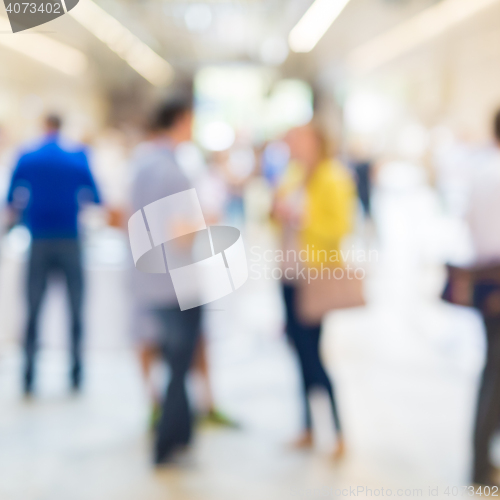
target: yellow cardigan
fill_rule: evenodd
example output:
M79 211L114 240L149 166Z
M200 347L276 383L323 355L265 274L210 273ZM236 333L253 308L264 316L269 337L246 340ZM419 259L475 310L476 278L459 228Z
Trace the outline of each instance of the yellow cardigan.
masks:
M340 246L341 239L352 230L356 204L356 189L351 175L341 163L335 160L327 159L321 162L305 185L305 201L303 225L298 234L299 250L305 250L307 254L306 265L310 267L320 267L320 265L335 267L341 263ZM277 196L286 196L304 186L304 170L299 164L292 162L289 166L281 184L278 189Z

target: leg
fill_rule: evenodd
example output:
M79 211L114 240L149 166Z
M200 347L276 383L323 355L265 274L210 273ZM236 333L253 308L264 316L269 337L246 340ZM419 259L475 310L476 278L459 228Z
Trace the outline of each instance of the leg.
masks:
M474 436L474 482L481 484L487 484L491 482L492 467L489 456L489 446L500 416L500 319L485 319L487 335L487 357L480 388L478 400Z
M214 411L214 404L209 377L209 372L207 356L207 349L204 337L200 336L195 350L194 359L194 369L201 377L203 381L203 387L205 394L209 413Z
M216 425L234 428L238 428L238 424L225 415L225 414L217 409L213 397L211 386L207 345L204 335L200 335L195 351L193 363L193 371L199 375L203 393L202 410L204 417L204 422Z
M341 431L340 421L334 396L332 384L323 365L320 354L320 327L316 328L305 328L303 335L305 342L301 343L302 359L302 363L306 384L308 390L314 387L322 387L327 393L331 402L335 428L339 434Z
M170 453L177 447L185 445L189 442L191 436L192 420L185 385L187 373L191 365L200 330L201 309L199 307L183 311L176 309L167 309L158 311L163 320L164 328L164 334L162 340L164 355L170 367L171 377L163 403L161 416L157 428L155 455L155 463L161 463L167 460Z
M337 432L341 431L340 421L334 396L331 382L325 370L321 359L319 350L320 346L320 327L311 327L303 326L294 339L301 367L306 395L307 396L310 390L316 387L323 388L327 393L331 402L334 422ZM310 429L311 421L309 405L307 397L306 423Z
M145 306L136 304L134 308L132 326L134 333L135 340L138 358L146 389L150 397L153 404L159 405L159 396L154 383L151 377L155 363L162 357L159 345L159 339L162 323L158 314L153 310L149 309Z
M328 394L331 401L334 421L337 432L340 433L341 429L339 416L335 402L332 385L322 363L319 350L321 325L315 326L309 326L303 325L297 317L295 311L295 291L293 287L284 286L284 295L287 314L287 334L292 341L297 351L301 368L303 384L305 411L305 423L307 431L311 429L311 420L308 396L309 390L313 387L321 387L325 389Z
M295 291L294 287L285 284L283 287L283 297L285 306L286 322L285 328L287 336L295 348L298 355L298 350L296 340L300 335L300 325L296 316L295 305ZM302 392L304 408L304 420L306 432L311 431L311 421L308 400L307 389L301 360L299 355L300 366L301 365Z
M300 441L304 441L304 444L312 444L311 426L312 426L308 397L308 388L305 375L303 361L301 354L304 351L298 349L302 339L302 327L296 315L295 298L296 295L294 286L284 285L283 290L283 296L285 304L286 318L286 332L287 336L293 345L297 353L300 362L302 386L302 391L304 414L304 424L306 433Z
M150 344L146 344L139 346L138 351L139 359L144 380L151 402L151 411L149 421L149 427L151 431L155 428L161 414L161 404L160 397L151 376L155 363L160 356L159 350Z
M139 359L143 376L146 383L150 392L151 398L152 400L156 400L157 396L152 385L151 380L151 374L155 361L158 359L159 355L158 349L148 344L144 344L139 347L138 350Z
M37 348L38 332L37 328L38 318L43 297L46 289L50 267L50 263L44 242L40 242L35 240L32 244L28 267L27 293L28 299L28 318L25 336L25 360L24 383L24 390L27 395L33 391L35 357Z
M341 459L345 453L345 449L340 421L331 381L330 380L323 365L320 354L320 328L311 328L305 327L299 343L298 350L305 381L306 388L307 392L314 387L319 387L324 389L329 396L331 405L334 423L337 434L337 445L333 453L332 457L335 461ZM308 412L310 416L309 400L307 400L308 408Z
M79 389L81 383L82 361L82 322L81 318L84 286L80 247L78 241L74 240L66 240L60 243L59 262L61 270L65 277L67 285L71 315L71 381L73 389Z

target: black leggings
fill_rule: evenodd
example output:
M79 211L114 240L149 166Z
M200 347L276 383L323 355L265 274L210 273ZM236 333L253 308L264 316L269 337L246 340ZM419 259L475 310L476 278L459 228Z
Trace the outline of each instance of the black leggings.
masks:
M332 385L321 361L319 349L321 325L313 326L303 325L297 316L295 304L296 290L293 286L283 285L283 293L286 309L286 329L287 335L295 347L299 358L301 368L303 385L303 393L305 409L305 424L307 429L311 429L311 417L308 397L309 391L313 388L324 388L330 397L335 425L337 432L341 431L340 421L334 396Z

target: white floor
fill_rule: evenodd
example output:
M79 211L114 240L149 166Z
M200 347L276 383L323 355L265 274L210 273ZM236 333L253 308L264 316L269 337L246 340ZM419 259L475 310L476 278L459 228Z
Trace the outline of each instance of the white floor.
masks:
M239 292L210 306L206 314L214 395L219 407L242 424L242 430L201 429L193 446L194 465L188 468L156 472L149 466L148 405L127 332L127 278L118 256L124 237L111 232L91 241L88 253L87 349L88 353L87 384L83 396L73 397L67 395L63 297L60 289L52 289L43 318L44 347L40 359L39 395L34 401L24 402L19 391L20 354L17 341L22 325L22 237L3 243L0 267L0 500L31 500L268 499L295 498L311 500L353 495L346 488L361 487L357 496L376 496L365 489L391 489L392 496L429 496L429 486L445 497L445 487L469 483L470 440L476 390L484 354L482 326L475 312L439 303L438 296L443 277L439 263L446 257L453 223L442 215L435 194L426 187L416 185L379 188L375 201L379 259L372 263L368 287L369 305L363 309L332 313L325 323L323 352L335 383L349 453L343 463L334 465L320 449L329 438L320 398L315 401L315 418L319 422L320 450L310 453L291 451L286 445L300 430L299 380L294 358L282 334L282 310L276 282L250 280ZM248 232L247 239L263 244L262 233Z

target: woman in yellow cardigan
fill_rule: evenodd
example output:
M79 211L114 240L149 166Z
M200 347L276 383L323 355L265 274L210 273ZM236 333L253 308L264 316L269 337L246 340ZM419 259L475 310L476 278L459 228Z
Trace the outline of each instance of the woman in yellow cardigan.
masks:
M338 439L333 458L339 458L345 453L339 416L331 382L323 366L319 352L321 321L316 325L305 324L298 316L296 306L297 269L304 267L334 267L342 264L336 259L340 254L340 240L351 231L356 201L354 184L348 171L336 160L329 158L326 141L319 129L312 124L291 130L287 136L292 160L277 190L273 210L274 217L280 225L284 259L283 266L283 291L286 310L286 334L296 349L299 358L302 375L305 410L305 431L296 444L301 447L312 446L311 418L308 400L309 391L314 388L323 388L330 397Z

